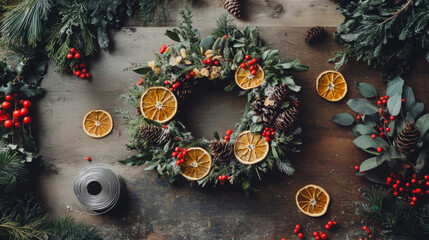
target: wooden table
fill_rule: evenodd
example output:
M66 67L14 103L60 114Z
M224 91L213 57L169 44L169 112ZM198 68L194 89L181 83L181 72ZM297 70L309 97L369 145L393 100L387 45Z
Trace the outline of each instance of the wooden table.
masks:
M107 239L282 239L299 239L293 234L294 224L301 224L309 240L313 231L323 230L327 220L334 219L340 223L339 229L328 233L331 239L344 239L348 233L361 227L360 219L355 216L354 202L360 199L359 188L364 185L364 180L355 176L353 167L368 157L353 145L353 136L348 128L340 127L329 121L330 117L339 112L349 111L346 103L347 99L358 97L356 82L371 82L382 94L385 84L380 81L380 73L361 63L350 62L341 69L349 84L349 91L345 99L338 103L330 103L319 97L315 90L315 79L321 71L334 68L326 60L342 47L335 43L331 34L342 19L334 4L327 0L302 1L298 0L270 1L247 0L245 8L246 19L237 22L240 27L248 24L260 26L260 35L267 42L272 42L272 47L280 50L280 57L299 58L303 63L310 66L310 71L293 76L303 88L303 113L300 120L304 130L302 152L292 157L296 173L293 177L275 176L266 180L260 192L250 197L233 190L206 190L179 185L169 186L165 179L158 179L154 171L143 171L144 167L130 167L122 165L117 161L135 154L124 147L128 140L121 116L113 113L119 108L129 109L119 97L140 77L130 71L121 71L133 62L141 63L149 61L162 44L172 43L164 34L165 30L175 26L180 20L177 12L183 5L183 0L171 5L172 22L142 28L136 20L130 19L124 28L111 32L114 45L112 51L101 53L99 58L90 63L93 79L89 81L77 79L73 76L55 74L55 67L51 64L47 75L42 84L47 94L37 103L37 135L46 168L41 177L38 186L44 205L53 216L68 214L96 225ZM123 205L110 214L99 216L86 215L74 196L72 189L73 178L79 170L94 163L106 163L122 175L126 182L129 196ZM213 131L225 132L241 116L246 100L235 95L200 87L194 97L202 99L198 103L187 106L185 122L195 135L210 138ZM299 212L294 201L296 190L308 183L320 184L330 193L332 201L327 214L319 218L310 218ZM104 109L112 113L115 125L113 132L107 137L99 140L90 138L83 133L81 121L85 113L94 108ZM216 18L224 12L218 1L202 0L194 7L195 26L201 30L202 35L208 35ZM422 79L429 79L429 71L425 62L420 60L416 69L406 80L414 88L417 99L429 104L428 85L420 85ZM306 30L313 25L328 26L328 34L323 44L309 47L302 38ZM92 163L85 161L86 156L92 156Z

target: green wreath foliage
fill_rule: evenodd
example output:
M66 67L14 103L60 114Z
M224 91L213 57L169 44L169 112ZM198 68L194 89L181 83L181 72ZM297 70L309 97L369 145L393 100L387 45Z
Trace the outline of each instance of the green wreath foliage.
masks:
M291 75L292 73L307 71L308 67L303 65L297 60L278 59L278 50L269 49L267 45L263 45L256 27L248 26L242 30L238 29L226 15L220 17L211 35L201 40L199 31L192 27L191 10L187 8L181 11L184 21L178 27L167 31L165 35L179 43L169 47L165 54L155 53L155 60L147 64L133 64L131 68L137 73L141 74L145 81L140 85L134 86L128 93L123 95L124 101L139 109L141 93L152 86L163 86L166 79L171 84L191 71L199 73L209 68L202 63L207 52L221 55L219 68L215 75L205 75L214 82L223 82L226 86L225 91L230 92L237 86L234 80L234 73L247 55L257 59L264 72L265 76L263 83L258 87L248 90L240 91L239 95L247 97L248 101L243 115L238 123L230 141L234 143L237 136L242 132L248 130L255 133L261 133L266 126L260 121L260 117L251 109L251 105L254 101L263 99L271 94L277 85L282 84L287 87L289 95L288 100L283 102L278 111L284 110L299 104L298 94L301 86L296 85ZM123 111L131 143L127 145L129 149L137 150L141 153L122 161L131 166L147 164L146 170L157 170L160 176L166 176L171 184L181 177L180 167L175 164L176 160L171 156L175 148L202 147L210 153L209 140L203 138L195 139L182 123L175 117L163 126L174 137L164 146L157 145L147 141L139 133L141 126L150 125L161 127L160 123ZM270 148L268 155L263 162L252 165L245 165L234 159L227 163L222 163L214 158L210 174L197 182L200 187L210 186L214 187L219 186L219 176L226 175L230 177L229 182L235 186L239 186L246 191L255 190L253 184L262 179L263 175L275 169L292 176L294 172L288 153L299 151L301 127L296 125L284 131L276 131L277 139L273 139L269 142ZM187 64L182 61L175 62L176 57L182 60L180 56L185 49ZM200 75L196 82L208 80ZM215 133L215 138L219 140L219 134Z

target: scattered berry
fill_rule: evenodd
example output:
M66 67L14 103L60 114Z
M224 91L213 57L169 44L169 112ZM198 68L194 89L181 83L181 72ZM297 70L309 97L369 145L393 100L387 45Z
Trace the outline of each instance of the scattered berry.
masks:
M383 148L382 147L378 147L377 150L378 152L382 152Z
M356 164L354 168L356 171L360 171L359 170L360 167L357 165Z
M371 135L372 139L374 139L378 136L375 134L373 134Z
M356 119L360 121L361 120L361 116L359 115L357 115Z
M298 233L298 237L301 238L305 237L304 236L303 233Z
M91 157L88 156L86 159L87 161L91 161Z

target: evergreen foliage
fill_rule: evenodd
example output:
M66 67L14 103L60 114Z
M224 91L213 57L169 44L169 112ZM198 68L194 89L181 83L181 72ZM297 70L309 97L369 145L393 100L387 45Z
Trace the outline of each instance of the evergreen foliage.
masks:
M425 53L427 61L429 61L429 0L377 0L371 1L365 0L345 1L339 1L341 11L345 18L344 22L338 26L335 38L338 42L344 45L346 49L337 53L330 61L337 61L334 68L338 69L351 58L366 62L371 66L382 70L383 80L391 80L395 76L408 71L415 58Z

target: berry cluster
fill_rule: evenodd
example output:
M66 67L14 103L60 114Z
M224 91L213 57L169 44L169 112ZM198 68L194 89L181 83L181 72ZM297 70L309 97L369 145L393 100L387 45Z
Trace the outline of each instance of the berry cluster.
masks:
M327 239L327 234L326 234L322 232L320 232L314 231L313 234L315 240L320 240L320 239L324 240Z
M179 165L181 165L184 161L184 156L186 156L188 152L189 151L185 148L176 147L174 152L172 154L173 157L177 158L176 164Z
M167 86L171 84L170 90L171 91L173 92L176 88L180 86L180 82L177 82L170 84L172 83L167 80L164 81L165 85L167 85Z
M230 129L229 128L226 132L226 135L224 137L224 141L227 142L230 140L230 136L232 135L233 131Z
M412 178L407 181L406 176L395 173L390 173L390 176L386 178L386 185L391 186L394 196L399 196L406 200L408 200L411 206L415 206L419 203L427 202L429 198L429 175L424 175L426 176L421 177L415 174L412 175Z
M302 239L303 237L304 239L304 236L302 232L301 231L301 225L298 224L295 226L294 233L298 235L298 237Z
M186 74L185 78L188 79L190 79L195 76L195 72L191 70L188 74ZM217 62L216 60L215 62Z
M160 53L162 54L166 51L167 47L166 45L162 45L160 49Z
M79 52L74 48L71 48L69 53L67 55L67 59L72 61L72 63L75 63L73 71L75 76L79 77L82 79L89 79L91 76L92 75L89 73L87 68L87 64L83 62L81 63L78 62L81 60L81 56ZM69 69L66 71L70 73L72 71Z
M270 140L278 138L275 136L276 132L275 134L275 129L267 127L266 126L262 133L262 136L265 137L265 141L269 142Z
M225 181L228 180L228 176L224 175L220 175L218 178L220 185L223 185L221 186L225 185Z
M143 77L142 79L141 77L137 83L137 85L142 85L144 81Z
M30 124L32 119L28 116L30 113L29 109L32 104L29 100L22 99L18 99L18 94L13 95L6 95L4 100L1 105L3 107L0 111L0 120L7 129L13 129L11 128L20 129L23 124ZM10 119L12 115L13 119ZM14 104L14 107L11 105ZM22 120L22 124L21 121L19 121Z
M80 77L82 79L89 79L91 76L86 67L87 67L86 63L79 63L81 64L76 64L74 67L74 71L75 76Z
M365 233L365 235L366 233L368 238L372 238L371 231L369 228L370 227L364 226L363 225L362 229ZM364 240L364 238L360 238L359 240ZM366 237L365 238L366 240Z
M250 61L247 61L247 63L244 62L240 64L241 69L242 68L245 68L247 64L248 66L249 64L249 68L251 75L256 75L257 71L258 65L256 65L256 64L258 60L257 58L252 58L254 59L249 60L250 59L250 57L249 55L245 55L245 60L248 60Z
M202 62L206 67L211 66L214 64L215 66L219 66L220 64L218 60L214 60L210 58L209 58L202 60Z
M325 225L325 229L329 230L330 229L335 228L337 226L337 222L335 221L327 221L329 222Z

